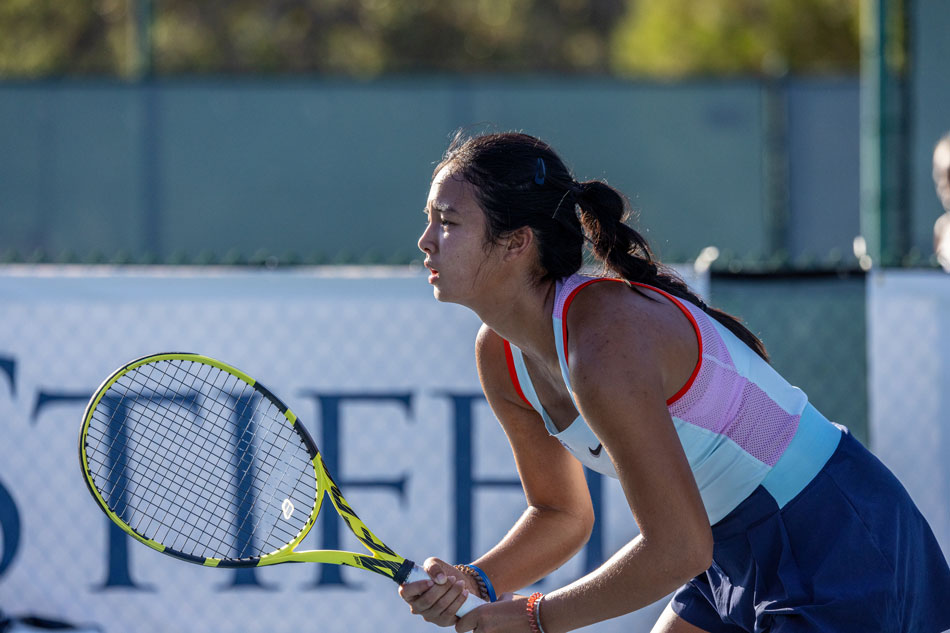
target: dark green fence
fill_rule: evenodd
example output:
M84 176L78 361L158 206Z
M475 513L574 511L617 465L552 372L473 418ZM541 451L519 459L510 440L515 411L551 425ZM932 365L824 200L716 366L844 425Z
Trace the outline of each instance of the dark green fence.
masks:
M849 257L853 237L859 232L857 79L689 81L669 84L608 79L431 77L388 79L366 82L319 79L166 79L140 83L88 80L0 83L0 260L208 263L286 262L295 263L394 263L413 258L431 171L456 128L521 130L541 136L559 149L581 179L604 178L627 194L643 228L666 261L687 261L708 245L745 260Z
M787 379L807 393L811 402L830 419L848 427L861 442L868 443L867 337L865 276L861 273L843 272L812 272L789 274L754 274L716 273L711 276L710 291L712 304L740 317L764 342L770 354L773 366Z

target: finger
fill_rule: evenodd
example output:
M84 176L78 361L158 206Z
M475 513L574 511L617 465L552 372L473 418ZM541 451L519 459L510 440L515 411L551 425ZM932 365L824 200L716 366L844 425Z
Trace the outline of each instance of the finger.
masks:
M456 584L453 589L447 592L432 608L422 615L426 621L443 627L454 626L457 620L455 613L467 597L464 586L460 584Z
M458 572L455 568L440 559L434 557L430 557L423 563L423 568L437 584L443 584L450 576Z
M463 603L469 592L463 581L457 579L450 587L442 597L433 605L432 610L434 613L438 613L443 617L447 618L451 621L454 621L454 617L457 610L461 603L453 609L453 605L461 599Z
M448 606L444 612L445 614L450 615L454 618L459 610L466 601L471 592L465 587L460 595Z
M427 590L434 585L434 580L428 579L405 584L398 587L398 593L405 601L410 602L416 599Z
M418 596L411 604L414 613L424 614L432 609L435 604L448 592L454 587L454 582L449 582L444 579L442 585L434 581L432 585Z

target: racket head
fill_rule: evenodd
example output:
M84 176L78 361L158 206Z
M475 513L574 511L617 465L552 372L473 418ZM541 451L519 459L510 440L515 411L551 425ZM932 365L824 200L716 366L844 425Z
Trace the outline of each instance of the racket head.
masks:
M318 516L323 497L332 486L315 443L291 410L269 390L241 371L216 359L192 353L163 353L142 357L122 366L105 379L89 401L83 416L79 445L81 469L88 488L105 514L129 535L156 550L180 559L208 566L248 567L284 561L304 538Z

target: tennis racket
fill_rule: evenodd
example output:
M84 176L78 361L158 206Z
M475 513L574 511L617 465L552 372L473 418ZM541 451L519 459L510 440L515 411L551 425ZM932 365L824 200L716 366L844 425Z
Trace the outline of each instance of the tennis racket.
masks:
M81 466L88 489L107 516L132 537L158 551L182 560L212 567L250 567L292 562L313 562L346 565L380 574L400 584L430 578L423 569L395 552L372 533L347 502L332 479L312 438L288 407L259 382L223 362L197 354L165 353L138 358L115 371L101 384L84 410L79 445ZM335 510L370 554L332 550L295 551L314 524L327 494ZM463 615L484 602L471 593L457 615Z

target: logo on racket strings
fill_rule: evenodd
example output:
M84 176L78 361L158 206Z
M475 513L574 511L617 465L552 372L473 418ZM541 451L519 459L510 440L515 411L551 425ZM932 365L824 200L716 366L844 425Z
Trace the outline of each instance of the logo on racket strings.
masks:
M285 520L289 520L294 512L295 508L293 504L290 499L285 499L281 505L282 515Z

